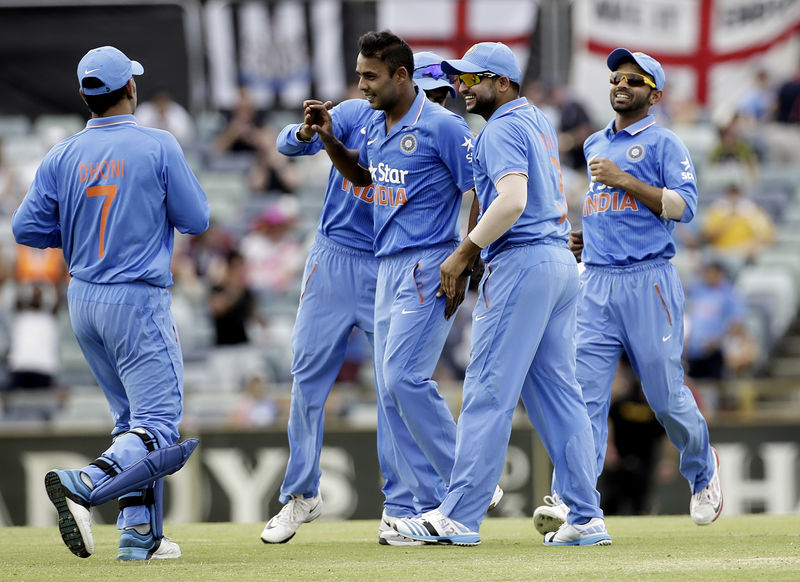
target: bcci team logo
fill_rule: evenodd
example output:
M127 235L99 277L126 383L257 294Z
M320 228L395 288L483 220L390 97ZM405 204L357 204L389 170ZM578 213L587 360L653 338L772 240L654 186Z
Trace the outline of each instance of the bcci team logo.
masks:
M629 147L626 153L626 158L632 162L636 162L640 160L644 157L645 149L643 145L636 144Z
M407 155L413 153L417 148L417 140L414 134L406 134L401 138L400 143L400 147L402 152Z

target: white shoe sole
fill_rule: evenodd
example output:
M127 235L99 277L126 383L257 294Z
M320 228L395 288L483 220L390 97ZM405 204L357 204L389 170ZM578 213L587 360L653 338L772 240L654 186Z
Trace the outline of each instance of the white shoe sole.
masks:
M543 506L536 509L533 518L535 528L541 535L557 531L566 520L561 515L561 513L547 506Z

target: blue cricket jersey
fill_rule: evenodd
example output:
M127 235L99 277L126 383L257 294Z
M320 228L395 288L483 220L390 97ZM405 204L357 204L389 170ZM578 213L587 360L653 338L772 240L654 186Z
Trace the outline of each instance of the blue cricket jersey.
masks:
M380 111L371 119L366 131L366 147L360 150L359 163L370 171L375 189L374 212L375 256L388 256L410 248L423 248L458 240L457 223L462 194L475 187L472 172L473 135L463 118L426 99L424 92L417 90L417 95L409 110L401 120L386 133L385 112Z
M374 200L374 189L372 185L364 187L355 187L332 166L317 231L341 245L372 253L374 244L372 204ZM365 127L375 112L365 99L352 99L341 102L330 111L333 122L333 133L347 148L361 150L364 146L367 137ZM280 133L277 139L278 150L283 154L289 156L312 155L324 148L321 141L316 134L309 144L297 140L296 133L302 124L293 124L285 127Z
M170 269L175 227L182 233L200 234L209 227L209 206L205 193L187 164L177 140L168 132L139 126L132 114L90 119L85 129L55 145L44 158L23 201L12 217L12 229L18 243L40 248L61 246L71 277L95 284L145 282L161 288L173 284Z
M482 251L483 257L487 262L505 248L547 239L560 240L566 244L570 229L559 161L556 133L549 119L537 108L529 104L525 98L518 98L498 108L492 115L478 136L475 146L475 159L473 165L476 189L482 213L497 197L496 182L509 173L523 173L528 179L528 192L526 206L521 216L506 232Z
M587 264L625 266L639 261L657 258L669 259L675 255L675 245L672 238L675 221L662 219L629 193L619 189L614 189L598 182L591 183L583 204L583 230L584 246L581 259ZM587 161L597 156L611 160L621 169L649 185L674 190L684 199L687 205L680 222L688 222L693 218L697 205L697 191L694 168L687 148L673 132L656 124L653 116L649 115L636 123L615 133L613 120L607 127L591 135L584 144L584 151Z

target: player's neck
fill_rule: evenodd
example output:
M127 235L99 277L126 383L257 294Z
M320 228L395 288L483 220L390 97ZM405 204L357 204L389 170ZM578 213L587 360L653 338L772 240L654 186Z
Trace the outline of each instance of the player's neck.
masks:
M397 101L392 108L385 110L386 128L386 132L388 133L392 127L398 123L406 114L410 109L417 95L413 84L411 84L402 92L401 92Z
M134 111L134 106L132 101L127 99L123 99L105 111L102 115L94 113L92 115L93 118L101 118L122 115L132 115Z
M615 132L622 130L644 119L649 113L649 107L648 109L627 113L628 114L617 113L614 125Z

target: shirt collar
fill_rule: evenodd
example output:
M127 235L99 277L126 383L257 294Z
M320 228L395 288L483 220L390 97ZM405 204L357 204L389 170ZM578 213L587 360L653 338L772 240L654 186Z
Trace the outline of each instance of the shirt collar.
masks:
M124 115L119 115L104 117L92 118L87 121L87 128L100 127L127 123L137 125L137 122L134 116L130 114L122 114Z
M519 97L504 104L497 109L490 117L489 122L493 119L498 118L512 111L521 107L530 106L530 104L525 97Z
M644 118L620 131L624 131L633 136L648 128L656 123L654 116L651 113L644 117ZM610 135L614 135L614 125L615 121L613 118L606 127L606 133Z

